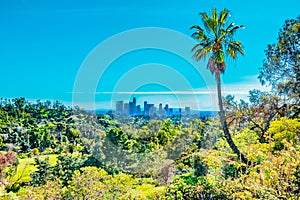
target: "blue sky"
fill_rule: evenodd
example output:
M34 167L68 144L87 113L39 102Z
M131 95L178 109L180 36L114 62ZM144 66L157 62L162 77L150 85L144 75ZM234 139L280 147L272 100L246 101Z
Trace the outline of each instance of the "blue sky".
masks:
M72 0L0 0L0 65L1 69L0 90L0 97L11 98L22 96L31 100L40 99L58 100L71 104L77 75L90 54L100 45L116 34L136 28L151 27L165 28L176 31L189 37L192 32L188 28L195 24L201 24L198 13L202 11L208 12L215 7L220 10L226 8L232 11L230 20L238 24L243 24L247 27L237 33L236 38L244 43L246 57L241 57L235 62L229 60L227 71L223 77L224 89L225 94L233 94L240 98L246 98L248 89L261 88L256 78L264 56L264 51L267 45L276 41L277 35L285 20L291 18L296 18L299 13L300 2L296 0L276 1L266 0L262 1L188 0L175 0L171 1L163 0L154 0L150 1L138 0L123 1L119 0L92 0L86 1ZM157 49L144 49L123 54L113 62L99 79L96 91L93 95L96 107L110 107L115 100L132 98L134 91L139 103L146 99L155 103L169 103L173 106L189 105L195 108L200 104L201 109L211 109L208 98L204 90L214 86L205 84L190 65L175 54ZM196 96L198 103L188 95L191 90L198 92ZM151 77L159 77L162 82L166 81L164 86L160 81L151 81ZM89 108L90 101L82 102L80 105ZM126 45L136 41L124 41L119 46ZM101 66L102 55L98 55L98 61ZM206 69L200 62L198 67ZM170 41L179 45L180 41ZM145 39L152 35L144 35ZM182 83L187 79L187 85ZM85 80L89 80L88 74Z

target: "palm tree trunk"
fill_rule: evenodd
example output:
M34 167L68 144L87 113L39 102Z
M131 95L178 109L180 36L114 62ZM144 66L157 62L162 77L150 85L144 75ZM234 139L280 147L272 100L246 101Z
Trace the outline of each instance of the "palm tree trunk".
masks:
M236 153L243 163L247 164L247 165L249 164L247 159L239 150L232 139L227 125L225 113L223 107L222 101L221 86L220 72L217 72L216 75L217 88L218 98L219 110L219 115L221 124L224 134L225 137L230 147L233 151L235 153Z

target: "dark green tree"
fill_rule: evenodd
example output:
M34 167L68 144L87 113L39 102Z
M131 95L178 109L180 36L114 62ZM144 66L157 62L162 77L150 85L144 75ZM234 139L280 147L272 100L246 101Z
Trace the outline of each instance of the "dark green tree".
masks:
M296 19L292 19L286 20L284 25L282 29L280 29L277 43L269 45L265 51L266 58L264 61L263 66L260 70L259 79L262 84L272 86L273 90L277 92L278 95L285 99L285 102L289 108L287 108L287 116L291 111L290 115L293 115L294 117L299 116L300 112L300 16Z
M44 185L48 180L52 180L54 176L53 175L53 168L50 164L49 157L47 157L43 160L37 157L35 159L35 164L38 170L32 173L31 176L32 179L30 183L32 185Z
M65 186L69 183L67 182L71 180L75 170L79 170L83 165L85 161L85 160L81 154L73 154L68 153L64 154L60 154L57 158L58 160L55 166L54 167L54 175L60 179Z

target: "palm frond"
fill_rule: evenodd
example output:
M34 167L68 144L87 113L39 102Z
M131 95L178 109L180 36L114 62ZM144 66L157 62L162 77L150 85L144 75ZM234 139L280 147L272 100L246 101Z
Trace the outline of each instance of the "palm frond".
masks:
M226 22L227 18L228 14L229 16L230 11L226 9L225 9L221 11L219 18L219 24L223 26Z
M228 32L224 29L220 28L218 32L219 40L219 41L223 40L223 37L225 37L227 33Z
M199 14L202 16L202 21L205 28L207 32L213 33L216 37L217 33L217 21L215 21L211 18L208 17L207 13L204 12Z
M202 31L204 31L201 27L197 25L194 25L190 27L190 31L192 29L196 29Z
M207 26L209 30L210 28L210 30L217 38L218 23L218 22L212 19L209 19L206 21L205 22Z
M193 49L191 50L194 51L193 57L197 60L206 59L207 55L210 54L212 48L210 48L212 47L208 45L206 46L199 44L200 45L195 45Z
M202 44L196 44L192 49L191 51L194 51L198 49L203 48Z
M245 55L244 50L243 52L243 47L241 43L242 42L236 41L232 41L228 43L226 51L228 56L233 57L231 58L236 59L238 53L242 54L240 55Z
M218 23L218 20L217 11L215 7L212 11L212 18L210 18L214 21Z
M234 28L235 23L231 22L233 23L230 23L226 29L226 31L229 31L233 26Z
M198 14L202 16L202 19L207 20L209 19L208 15L206 14L208 13L202 12Z
M208 38L207 37L205 34L203 29L199 27L198 26L196 33L195 31L192 35L193 38L199 41L203 40L206 41L207 41Z
M234 59L236 59L236 51L232 50L234 49L228 48L227 49L227 55L233 58Z
M228 35L233 36L236 31L237 30L241 28L245 28L244 27L243 25L236 25L238 26L234 26L234 27L227 30L228 34Z

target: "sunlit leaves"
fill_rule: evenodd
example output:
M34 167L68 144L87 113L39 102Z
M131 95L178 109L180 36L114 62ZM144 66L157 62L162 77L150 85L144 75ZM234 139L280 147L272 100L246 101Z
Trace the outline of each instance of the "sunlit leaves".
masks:
M281 150L285 148L289 147L289 144L295 145L299 145L300 143L300 123L298 119L290 119L280 118L282 119L272 122L268 131L269 136L272 138L272 145L274 150Z

